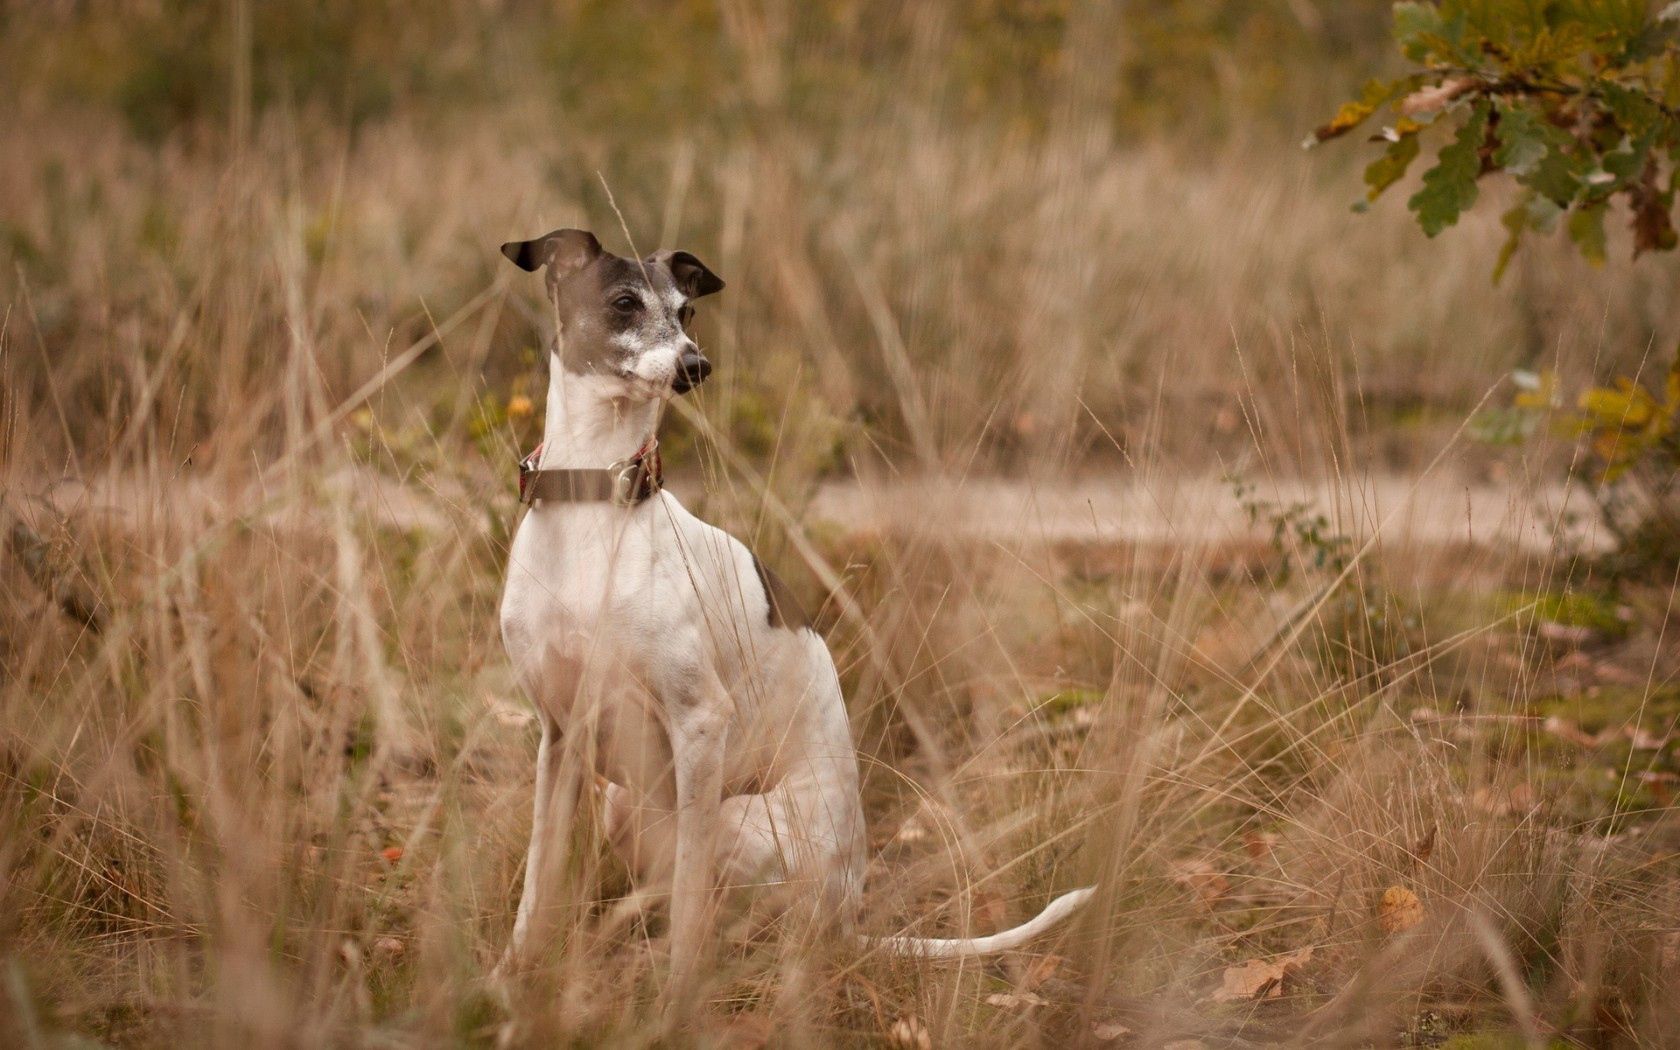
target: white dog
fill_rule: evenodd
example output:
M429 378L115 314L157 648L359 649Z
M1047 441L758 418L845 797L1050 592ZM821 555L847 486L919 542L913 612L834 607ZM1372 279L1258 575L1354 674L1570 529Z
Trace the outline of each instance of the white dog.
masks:
M561 727L588 735L584 750L608 784L604 794L608 837L642 885L669 886L672 980L679 989L691 977L706 937L711 895L719 883L789 882L813 887L826 910L849 926L860 900L866 853L857 764L837 672L823 640L806 624L786 590L738 540L692 516L662 485L654 432L663 400L703 382L711 367L685 331L694 299L719 291L724 283L692 255L678 250L631 261L606 252L587 231L559 230L534 240L503 245L502 252L527 271L544 269L556 327L543 443L521 471L522 501L530 505L512 545L501 619L505 647L542 723L533 826L522 895L506 962L517 962L542 890L545 851L551 851L562 762ZM894 951L932 956L982 955L1016 947L1059 921L1089 896L1089 888L1062 895L1031 921L988 938L884 938L870 941Z

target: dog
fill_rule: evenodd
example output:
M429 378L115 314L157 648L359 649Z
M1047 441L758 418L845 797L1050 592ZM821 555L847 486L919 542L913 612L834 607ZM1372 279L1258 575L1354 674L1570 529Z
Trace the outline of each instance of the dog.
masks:
M802 888L817 907L850 928L859 909L866 858L858 766L838 675L831 655L784 585L737 539L691 515L663 486L655 432L664 402L703 383L712 367L688 332L694 301L721 291L724 282L688 251L663 251L639 260L614 256L588 231L564 229L501 248L523 270L543 273L555 323L543 441L521 470L521 500L528 508L512 541L501 611L503 645L541 723L532 832L523 888L503 967L517 966L544 890L544 864L555 847L556 807L564 804L562 727L572 748L602 777L605 834L639 885L669 888L670 981L679 989L692 979L704 947L714 895L720 885L778 883ZM1034 919L1004 932L977 938L864 937L864 944L928 958L982 955L1016 948L1066 917L1094 892L1088 887L1057 897Z

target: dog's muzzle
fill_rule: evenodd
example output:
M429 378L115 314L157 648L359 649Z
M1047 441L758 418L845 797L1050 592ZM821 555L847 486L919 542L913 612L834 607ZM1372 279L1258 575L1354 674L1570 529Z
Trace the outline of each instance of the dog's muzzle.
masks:
M712 371L711 363L697 352L690 351L682 354L677 363L672 388L676 394L685 394L702 383Z

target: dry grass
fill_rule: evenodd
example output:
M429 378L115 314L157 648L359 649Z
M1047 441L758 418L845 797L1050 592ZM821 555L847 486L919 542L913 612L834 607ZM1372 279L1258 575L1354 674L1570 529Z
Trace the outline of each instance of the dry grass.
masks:
M1428 244L1393 204L1354 217L1345 158L1297 155L1286 132L1109 142L870 111L822 132L762 118L747 135L702 128L641 144L620 179L614 143L533 96L465 121L397 112L350 137L319 115L271 113L242 145L142 144L106 114L26 98L0 134L0 218L8 240L0 404L0 1031L11 1045L67 1046L72 1031L120 1045L647 1044L657 1040L660 918L620 904L628 885L581 821L548 955L508 1010L484 984L508 931L528 821L534 730L503 662L495 627L502 558L515 515L508 468L536 428L509 400L540 393L536 291L496 264L499 241L568 223L617 230L594 173L611 182L639 247L689 246L731 283L701 323L719 374L670 426L678 495L756 546L818 607L854 713L873 833L868 929L983 930L1022 918L1057 890L1096 878L1100 903L1031 954L957 967L892 960L737 923L682 1039L721 1045L874 1044L924 1027L933 1045L1428 1044L1450 1039L1680 1046L1680 828L1672 804L1680 698L1671 579L1595 581L1563 554L1410 542L1371 500L1372 477L1508 486L1514 519L1543 516L1521 493L1554 479L1568 448L1478 449L1460 425L1512 366L1543 362L1574 376L1637 364L1680 331L1672 259L1588 269L1555 245L1535 245L1500 290L1486 280L1500 234L1493 210ZM1128 480L1148 490L1224 469L1266 486L1303 473L1329 480L1328 541L1211 543L1201 531L1147 545L968 536L940 526L847 530L805 514L825 476ZM1312 950L1259 1000L1218 1001L1228 966ZM1385 933L1378 901L1395 885L1421 899L1421 924Z

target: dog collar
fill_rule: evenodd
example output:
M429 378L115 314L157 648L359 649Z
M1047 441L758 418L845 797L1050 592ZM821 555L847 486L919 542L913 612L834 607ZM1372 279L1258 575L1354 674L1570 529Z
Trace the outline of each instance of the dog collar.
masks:
M663 488L662 464L656 438L651 438L635 454L606 468L537 469L544 445L540 444L519 463L518 483L521 504L529 505L538 500L561 502L608 502L616 506L633 507L655 495Z

